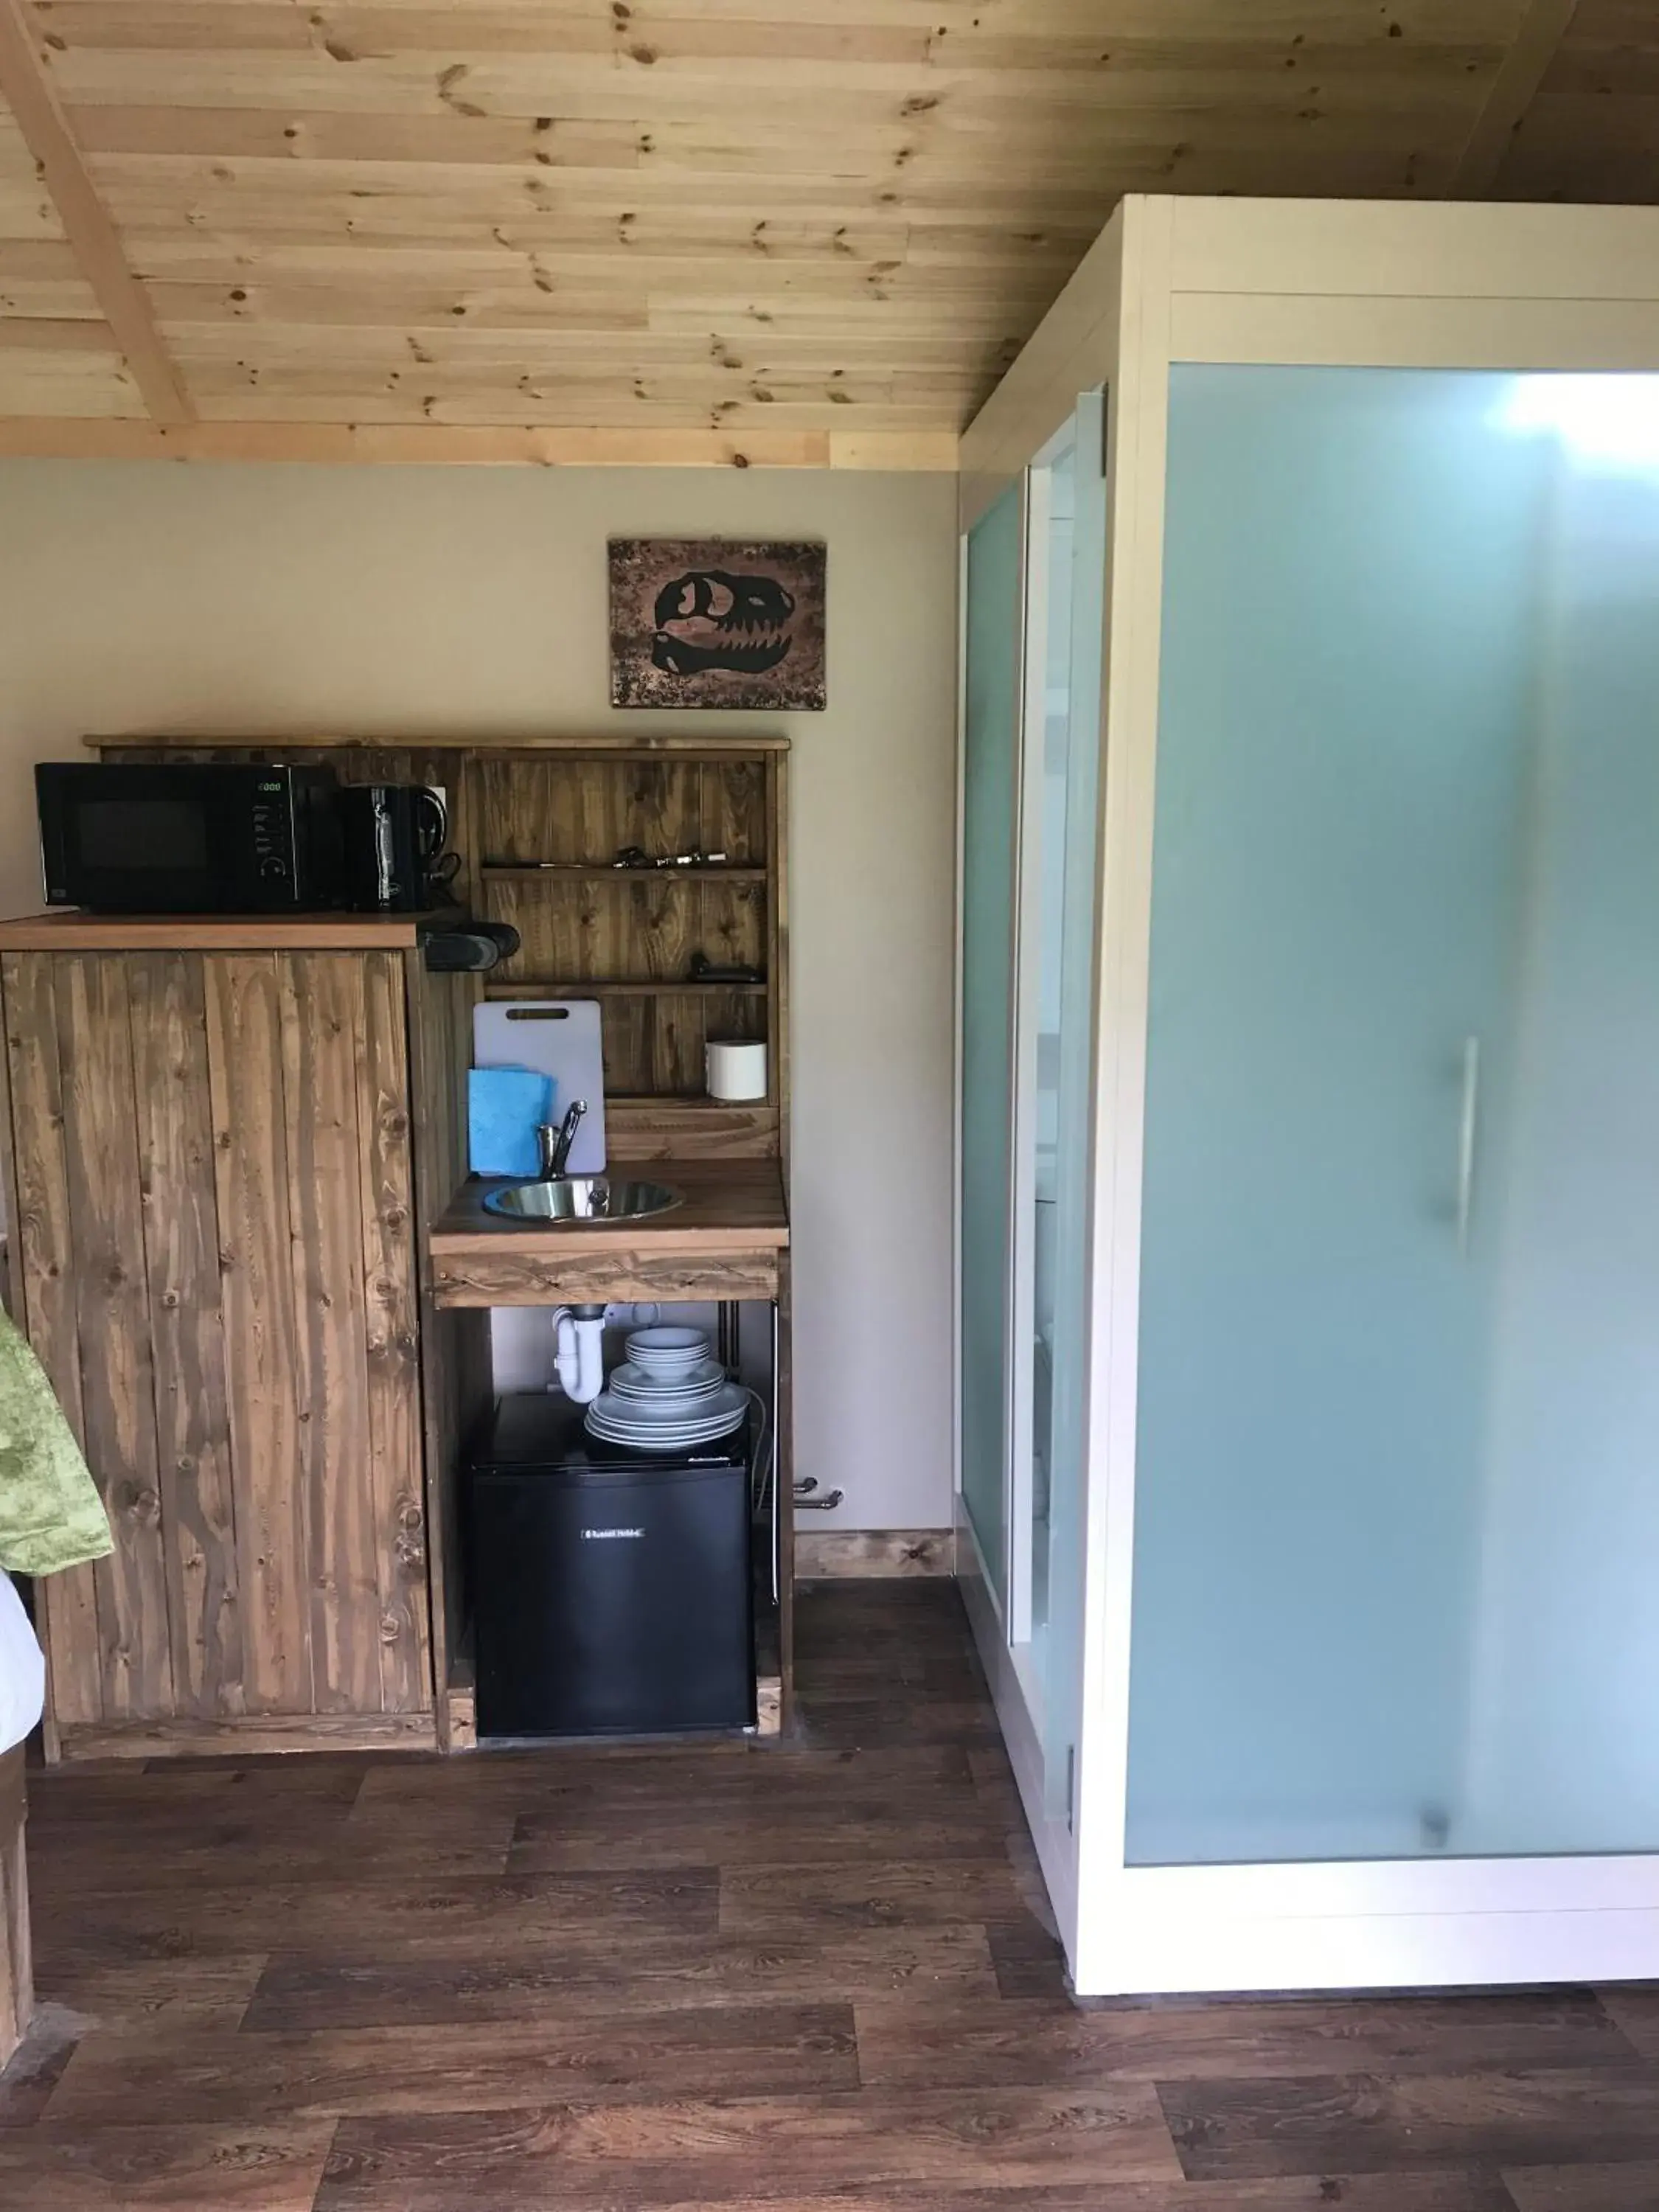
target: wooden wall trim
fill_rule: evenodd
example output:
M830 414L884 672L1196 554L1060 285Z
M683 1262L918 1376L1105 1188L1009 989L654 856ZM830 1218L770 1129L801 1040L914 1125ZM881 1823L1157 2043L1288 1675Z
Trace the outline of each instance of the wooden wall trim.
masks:
M439 1308L486 1308L598 1301L714 1302L750 1299L771 1302L775 1297L787 1255L775 1248L736 1250L700 1257L696 1253L668 1254L617 1244L609 1251L590 1252L562 1260L534 1258L504 1248L497 1255L434 1256L434 1294Z
M27 0L0 0L0 87L40 171L87 281L155 423L183 426L194 421L194 410L163 344L143 290L127 264L118 234L93 183L40 53Z
M0 2070L3 2069L25 2037L33 2013L33 1986L25 1844L25 1756L22 1744L0 1753Z
M833 1578L887 1578L951 1575L954 1572L956 1542L954 1529L945 1528L874 1530L802 1528L798 1512L795 1540L796 1576L799 1580Z
M434 1751L438 1748L436 1724L432 1710L409 1712L301 1714L246 1713L220 1718L171 1717L113 1727L90 1725L66 1727L63 1733L63 1759L66 1762L135 1758L263 1755L281 1753L321 1752Z
M0 921L0 950L67 953L79 951L394 951L417 945L420 932L416 916L352 915L178 917L108 915L57 908L40 915Z
M1453 197L1478 199L1488 196L1498 179L1516 131L1533 102L1577 12L1578 0L1530 0L1504 59L1494 77L1452 178L1449 190Z
M950 472L957 467L957 439L954 431L894 432L827 431L724 433L701 428L541 428L191 421L187 414L148 422L125 419L17 417L0 420L0 457L245 462L479 465L708 467ZM100 291L100 300L119 338L122 331ZM1 21L19 0L0 0ZM148 389L144 396L159 419L162 410ZM4 53L0 49L0 86L4 84ZM136 376L139 363L127 345Z

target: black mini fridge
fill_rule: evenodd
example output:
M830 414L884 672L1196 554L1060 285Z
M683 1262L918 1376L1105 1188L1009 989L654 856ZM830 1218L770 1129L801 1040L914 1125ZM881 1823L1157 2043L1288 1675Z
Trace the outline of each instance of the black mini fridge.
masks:
M747 1427L686 1455L636 1454L587 1437L580 1408L555 1395L504 1396L471 1452L467 1492L479 1734L494 1737L653 1733L750 1727L756 1723Z

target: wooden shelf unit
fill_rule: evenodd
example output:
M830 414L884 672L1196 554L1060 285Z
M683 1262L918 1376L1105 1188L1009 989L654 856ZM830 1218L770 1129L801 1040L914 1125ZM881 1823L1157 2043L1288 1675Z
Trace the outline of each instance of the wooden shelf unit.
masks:
M787 738L702 736L530 738L483 741L338 736L124 735L88 740L104 757L134 761L328 761L344 782L423 781L445 790L451 811L451 842L462 860L453 894L475 915L512 924L523 939L520 952L480 982L482 996L594 997L605 1002L606 1095L654 1102L650 1155L619 1150L618 1157L666 1156L680 1132L706 1148L703 1047L711 1036L766 1041L777 1156L787 1159ZM727 853L729 863L684 869L617 869L611 864L629 846L657 858L694 850ZM759 969L761 982L703 981L686 972L697 950L717 963Z

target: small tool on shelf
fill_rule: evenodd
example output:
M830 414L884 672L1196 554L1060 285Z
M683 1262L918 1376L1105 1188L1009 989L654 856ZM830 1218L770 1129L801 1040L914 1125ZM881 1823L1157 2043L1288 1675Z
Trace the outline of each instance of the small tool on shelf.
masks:
M621 848L611 866L618 870L671 870L676 868L700 868L725 865L729 856L723 851L708 853L699 847L684 854L653 857L635 844Z
M688 975L689 980L698 982L758 983L764 980L762 969L753 964L739 963L716 963L702 950L693 951L690 957Z

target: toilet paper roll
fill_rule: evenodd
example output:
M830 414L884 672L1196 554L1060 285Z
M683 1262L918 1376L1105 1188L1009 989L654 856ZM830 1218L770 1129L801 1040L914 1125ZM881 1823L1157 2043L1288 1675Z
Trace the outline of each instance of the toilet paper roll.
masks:
M767 1094L767 1048L764 1042L748 1040L709 1040L706 1046L706 1085L708 1094L715 1099L732 1103L763 1100Z

